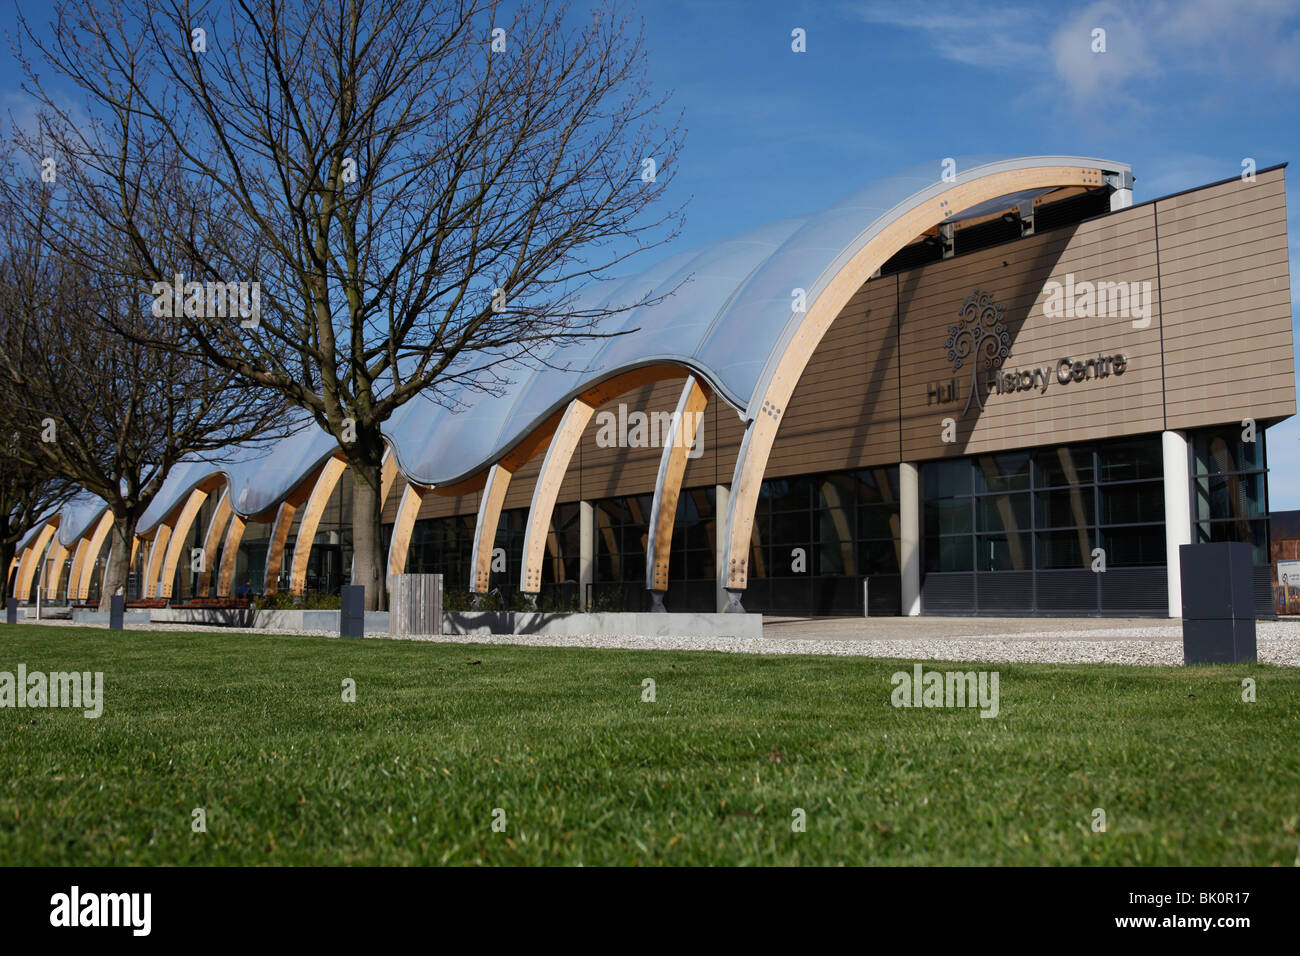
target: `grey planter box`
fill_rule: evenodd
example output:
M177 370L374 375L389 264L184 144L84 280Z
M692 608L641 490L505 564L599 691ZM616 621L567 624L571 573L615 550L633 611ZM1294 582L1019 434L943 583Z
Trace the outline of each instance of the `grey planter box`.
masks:
M1253 548L1249 544L1233 542L1206 543L1179 547L1184 651L1185 664L1254 662L1257 658L1255 613L1253 591Z

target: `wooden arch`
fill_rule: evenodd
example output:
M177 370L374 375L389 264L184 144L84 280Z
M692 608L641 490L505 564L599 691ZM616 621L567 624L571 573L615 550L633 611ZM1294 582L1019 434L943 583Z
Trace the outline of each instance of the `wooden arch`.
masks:
M811 304L780 356L759 401L751 400L750 417L735 466L728 504L722 556L724 587L733 595L728 610L741 611L738 594L747 587L749 551L757 500L775 437L791 396L808 363L828 329L863 283L896 253L917 236L951 218L954 213L1000 197L1027 190L1072 186L1098 187L1104 184L1103 170L1073 166L1046 166L992 173L954 185L903 214L866 243L847 262Z
M681 488L691 448L697 437L697 418L706 408L712 390L693 375L687 378L673 416L668 437L664 438L649 524L646 560L646 586L655 596L655 610L662 610L662 595L668 588L670 554L674 522Z

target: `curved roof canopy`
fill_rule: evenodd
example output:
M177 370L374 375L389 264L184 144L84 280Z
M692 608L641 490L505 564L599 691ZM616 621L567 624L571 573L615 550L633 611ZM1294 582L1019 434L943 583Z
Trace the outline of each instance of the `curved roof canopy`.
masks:
M465 388L438 401L425 395L408 402L390 421L384 432L402 473L411 482L429 486L457 484L486 470L579 394L620 373L649 365L677 365L702 377L746 419L754 417L777 363L798 327L802 314L794 310L793 290L802 289L808 307L861 249L904 216L956 187L993 174L1057 167L1098 172L1125 186L1132 182L1128 164L1088 157L1038 156L957 159L954 165L935 162L877 180L822 211L761 226L735 237L674 255L636 275L590 288L580 306L629 308L601 324L602 331L627 333L611 338L588 339L554 349L535 367L517 369L515 382L492 393ZM232 509L246 517L261 514L278 503L337 448L332 437L309 425L266 449L232 448L221 460L194 458L176 466L139 526L145 534L183 502L189 491L216 474L226 475ZM977 206L954 210L943 222L956 222L1000 211L1045 192L1035 189L983 199ZM85 528L90 520L79 516L74 523Z

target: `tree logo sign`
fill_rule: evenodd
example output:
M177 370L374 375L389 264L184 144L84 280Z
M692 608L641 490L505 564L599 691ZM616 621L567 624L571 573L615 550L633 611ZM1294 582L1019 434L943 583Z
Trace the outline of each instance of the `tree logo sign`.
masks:
M1004 305L994 301L994 294L975 288L958 311L959 323L951 326L944 346L953 371L957 372L968 365L970 369L970 389L962 415L968 413L972 398L983 411L984 405L979 390L980 365L986 373L1000 369L1004 361L1011 353L1011 337L1004 322Z

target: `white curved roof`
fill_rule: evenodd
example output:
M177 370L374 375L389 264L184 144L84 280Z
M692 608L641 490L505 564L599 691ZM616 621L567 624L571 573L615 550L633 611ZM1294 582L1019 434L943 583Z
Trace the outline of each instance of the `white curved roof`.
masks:
M485 470L578 394L616 374L647 365L677 364L698 374L746 418L752 418L779 359L803 316L793 311L792 289L803 289L809 307L857 251L897 219L956 186L993 173L1047 167L1074 167L1130 175L1128 164L1088 157L1037 156L957 158L955 179L945 182L938 161L875 181L823 211L762 226L733 238L679 253L634 276L594 286L578 304L586 307L631 305L648 298L657 299L614 316L599 327L604 332L627 332L614 338L589 339L552 350L541 367L517 368L515 381L498 394L462 388L445 396L442 404L422 395L403 406L384 429L400 470L412 482L432 486L456 483ZM192 487L218 472L228 476L232 508L245 517L261 513L279 502L337 447L332 437L311 425L266 449L232 449L220 465L195 458L176 466L139 525L145 534L180 503ZM949 220L965 218L998 202L985 202L971 210L955 210Z

